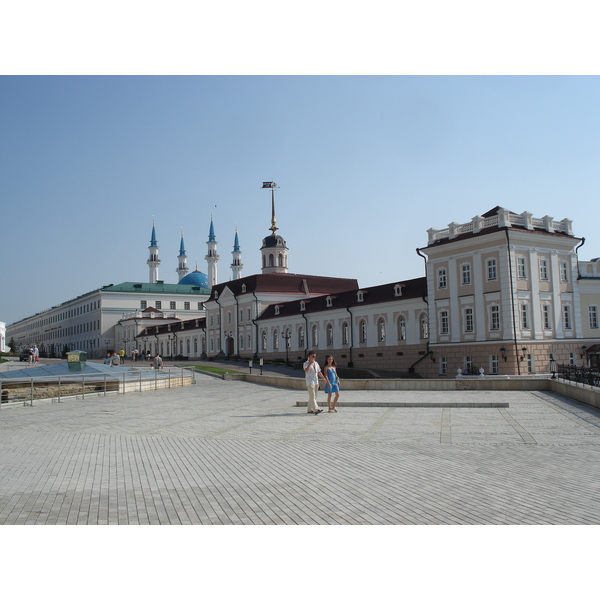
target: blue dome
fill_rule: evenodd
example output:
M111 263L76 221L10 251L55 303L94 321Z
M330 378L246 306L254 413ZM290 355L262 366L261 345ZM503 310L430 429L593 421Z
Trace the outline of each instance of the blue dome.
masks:
M196 270L196 271L190 273L184 277L178 282L179 284L199 286L199 287L208 288L208 279L207 275L203 273Z

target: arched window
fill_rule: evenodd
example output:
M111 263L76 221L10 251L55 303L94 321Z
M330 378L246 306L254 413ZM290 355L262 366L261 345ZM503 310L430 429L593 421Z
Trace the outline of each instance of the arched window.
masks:
M406 319L404 315L400 315L397 322L398 326L398 341L402 341L406 340Z
M344 322L342 326L342 344L346 345L349 344L349 326L347 322Z
M278 256L278 266L282 267L283 266L283 255L280 253Z
M312 344L314 347L318 346L318 329L316 325L314 325L312 329Z
M187 355L188 357L190 355L191 345L189 337L186 341L186 345Z
M194 338L194 356L198 356L198 338Z
M261 347L263 351L266 351L267 347L267 335L266 331L263 331L261 335L261 339L262 343Z
M299 349L304 349L305 345L305 340L304 329L301 325L298 330L298 345Z
M274 261L274 256L275 255L271 254L269 256L269 267L273 267L275 266Z
M329 346L333 346L333 328L332 324L328 324L326 329L327 335L327 345Z
M367 342L367 324L365 320L361 320L359 326L360 338L360 342L366 344Z
M386 336L386 327L385 320L381 317L378 321L378 338L379 342L385 342Z
M279 336L278 331L276 328L273 332L273 348L274 350L278 350L279 348Z
M244 348L244 336L245 335L241 334L239 336L239 350L243 350Z
M266 267L266 257L264 254L262 257L262 264L263 268Z
M420 317L419 321L420 327L420 335L421 339L426 339L429 337L428 328L428 321L427 316L424 312Z

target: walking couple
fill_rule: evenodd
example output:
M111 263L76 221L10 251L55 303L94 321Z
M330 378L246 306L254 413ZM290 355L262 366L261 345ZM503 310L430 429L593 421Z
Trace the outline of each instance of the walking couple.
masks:
M308 360L303 364L304 369L309 398L308 403L308 413L318 414L324 411L318 407L317 397L319 386L319 377L325 382L325 392L327 395L328 412L338 412L336 407L339 397L339 378L336 370L337 366L334 358L330 355L326 355L323 372L316 360L316 352L312 351L308 355ZM332 395L335 394L335 396L332 403Z

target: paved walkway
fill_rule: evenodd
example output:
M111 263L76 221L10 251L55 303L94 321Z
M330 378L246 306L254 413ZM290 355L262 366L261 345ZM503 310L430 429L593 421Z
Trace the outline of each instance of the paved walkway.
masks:
M37 402L32 406L3 407L0 411L0 524L600 524L600 411L545 392L454 392L451 400L490 399L509 403L509 408L343 408L343 401L446 398L447 392L343 392L338 414L309 415L295 403L305 399L305 392L279 389L199 375L197 385L174 389L65 401L61 403Z

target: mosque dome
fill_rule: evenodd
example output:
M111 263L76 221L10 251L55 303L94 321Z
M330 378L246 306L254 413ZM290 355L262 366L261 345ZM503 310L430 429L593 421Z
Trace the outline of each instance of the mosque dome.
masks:
M192 285L205 288L209 288L207 275L197 270L195 270L184 277L177 283L187 285Z
M280 235L273 234L263 239L263 248L286 247L286 242Z

